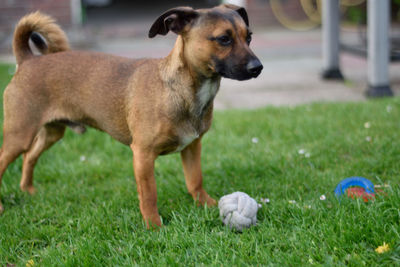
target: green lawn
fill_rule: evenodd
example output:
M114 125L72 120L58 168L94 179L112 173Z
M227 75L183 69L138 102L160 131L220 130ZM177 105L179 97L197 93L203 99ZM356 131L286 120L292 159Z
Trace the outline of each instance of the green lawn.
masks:
M203 140L203 168L206 189L215 199L236 191L244 191L257 200L268 197L271 202L262 206L258 213L258 225L239 234L224 227L220 221L217 208L197 208L186 191L179 155L160 157L155 164L159 198L159 210L165 226L159 232L145 230L141 218L131 163L131 149L118 143L105 134L91 130L81 137L68 130L66 137L42 156L37 166L35 183L38 193L32 197L20 191L21 158L11 165L4 176L1 196L6 211L0 218L0 267L10 263L22 267L30 260L41 266L124 266L205 265L229 266L265 265L288 266L321 265L330 266L387 266L400 265L400 189L399 184L400 162L400 98L395 98L361 103L317 104L276 108L270 107L252 111L233 111L216 112L213 127ZM375 202L343 199L339 202L332 193L336 185L343 178L356 175L367 177L376 184L388 184L385 196L378 197ZM4 88L10 78L8 74L9 66L0 65L0 88ZM389 245L390 251L380 254L374 251L385 242ZM319 200L324 193L326 200ZM255 137L259 140L255 143L251 140ZM371 127L364 127L367 121Z

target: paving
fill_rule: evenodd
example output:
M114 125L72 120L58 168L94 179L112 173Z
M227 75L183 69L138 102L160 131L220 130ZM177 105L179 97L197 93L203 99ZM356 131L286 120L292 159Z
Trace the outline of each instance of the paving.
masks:
M351 101L366 101L365 93L367 86L367 62L365 58L346 53L341 53L340 62L345 81L326 81L319 78L322 70L321 43L321 33L320 29L304 32L295 32L281 28L263 29L254 29L253 40L251 46L264 65L264 69L261 75L256 79L240 82L223 78L220 90L215 100L215 108L220 109L246 109L257 108L272 105L276 106L285 105L296 105L315 102ZM126 24L97 27L93 26L68 32L73 48L99 51L132 58L145 57L162 57L167 55L174 44L175 36L171 33L166 36L157 36L151 40L147 36L147 30L152 22L143 21L134 25ZM392 89L396 95L400 95L400 64L390 64L390 80ZM341 36L343 41L357 43L357 29L350 29L342 30ZM0 61L13 61L13 57L9 54L3 52L0 56Z

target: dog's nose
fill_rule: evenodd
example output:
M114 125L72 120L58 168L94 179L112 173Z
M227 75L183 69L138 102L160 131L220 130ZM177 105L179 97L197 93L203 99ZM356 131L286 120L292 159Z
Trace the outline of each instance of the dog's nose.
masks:
M256 77L260 74L262 69L263 69L263 66L260 61L256 58L254 59L252 59L247 65L247 71L253 76L251 77Z

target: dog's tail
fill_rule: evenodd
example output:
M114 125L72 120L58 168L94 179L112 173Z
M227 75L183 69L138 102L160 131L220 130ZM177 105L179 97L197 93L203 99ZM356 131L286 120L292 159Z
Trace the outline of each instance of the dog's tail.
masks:
M33 54L29 46L29 38L31 40L42 54L54 53L68 50L69 48L68 40L64 32L55 22L53 18L37 11L37 12L32 13L25 16L19 21L14 32L13 47L13 51L16 58L17 64L21 64L25 60L33 56Z

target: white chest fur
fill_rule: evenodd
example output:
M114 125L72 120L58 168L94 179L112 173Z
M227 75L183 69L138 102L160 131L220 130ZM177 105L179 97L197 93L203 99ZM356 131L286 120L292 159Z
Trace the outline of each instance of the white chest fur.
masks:
M205 80L198 90L195 97L194 114L196 116L201 116L204 109L214 98L218 91L220 82L217 80L213 80ZM196 139L199 138L199 134L191 125L187 128L183 128L181 133L179 137L179 145L174 152L179 152L181 151L190 144Z
M197 106L196 108L197 114L201 114L204 108L209 102L213 100L218 91L219 87L219 80L214 80L208 79L210 80L205 80L197 92L196 96Z

